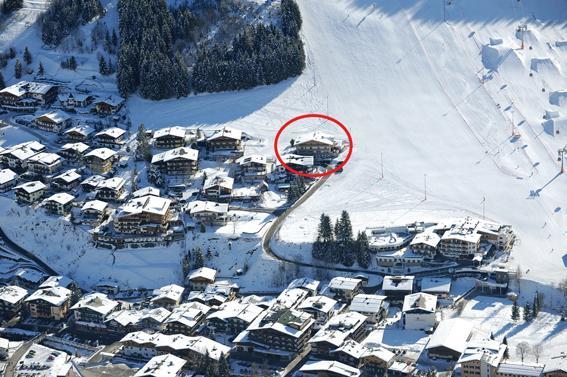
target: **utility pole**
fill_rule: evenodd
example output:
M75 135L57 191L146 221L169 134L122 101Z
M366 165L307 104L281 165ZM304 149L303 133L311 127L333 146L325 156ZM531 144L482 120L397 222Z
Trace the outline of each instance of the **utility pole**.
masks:
M427 200L427 174L424 174L424 200Z
M385 178L384 177L383 159L383 154L381 151L381 179Z
M482 217L484 221L485 218L485 205L486 199L483 195L483 199L481 203L482 203Z
M558 150L558 160L562 161L561 162L561 169L560 173L564 173L564 160L565 156L567 153L567 145L563 147L564 148Z

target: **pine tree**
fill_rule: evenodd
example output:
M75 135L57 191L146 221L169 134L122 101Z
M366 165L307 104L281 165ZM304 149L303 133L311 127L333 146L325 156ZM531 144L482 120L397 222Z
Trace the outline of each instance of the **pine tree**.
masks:
M520 315L519 308L516 300L513 301L512 310L511 319L515 321L516 321L519 319ZM504 339L506 339L505 337Z
M130 176L131 186L131 192L133 192L138 190L138 183L137 181L138 171L136 167L134 167L132 171Z
M150 161L152 157L151 149L149 143L144 124L140 124L138 130L136 140L137 138L137 146L135 156L137 160L142 161Z
M40 76L44 76L45 72L44 67L41 61L39 64L38 71L38 75Z
M25 63L28 65L30 65L32 62L32 56L27 46L26 46L24 50L23 58Z
M106 62L104 58L105 57L101 55L99 58L99 73L103 75L107 75L107 67Z
M116 32L116 31L114 28L112 32L112 37L111 39L112 45L116 47L117 45L118 47L118 38Z
M227 359L225 355L223 354L220 359L219 361L218 372L218 377L230 377L230 366Z
M22 76L22 66L20 61L18 60L20 59L16 59L14 71L14 75L16 79L20 79Z
M197 249L195 252L194 257L194 261L193 268L196 269L202 268L204 265L204 259L202 253L200 249Z
M537 292L536 295L534 297L532 304L532 317L536 319L539 311L538 302L538 297Z
M529 303L526 303L523 309L523 319L526 323L527 322L531 321L532 318L531 307Z
M356 247L355 247L357 254L357 260L359 265L364 268L368 268L370 264L369 244L367 236L365 232L358 232L356 242Z
M0 90L5 88L6 85L5 84L4 78L1 71L0 72Z
M286 35L293 36L297 36L301 27L302 21L300 11L298 6L294 0L282 0L280 8L281 12L282 22L282 30Z
M71 56L69 60L69 69L73 70L74 72L77 68L77 62L75 57L73 56Z

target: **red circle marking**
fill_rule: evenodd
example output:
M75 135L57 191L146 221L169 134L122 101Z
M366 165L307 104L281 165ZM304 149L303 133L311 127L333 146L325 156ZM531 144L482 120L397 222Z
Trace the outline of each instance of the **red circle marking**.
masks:
M295 117L286 122L277 132L274 142L274 148L276 156L278 160L286 170L298 175L310 178L318 178L333 174L343 168L347 163L351 157L353 150L353 140L351 135L346 126L336 119L323 114L309 113L311 114L306 114ZM318 118L327 120L335 124L341 128L347 136L349 143L349 149L346 157L342 163L330 170L320 173L307 173L301 172L292 168L284 162L279 152L278 145L279 138L284 130L293 123L306 118Z

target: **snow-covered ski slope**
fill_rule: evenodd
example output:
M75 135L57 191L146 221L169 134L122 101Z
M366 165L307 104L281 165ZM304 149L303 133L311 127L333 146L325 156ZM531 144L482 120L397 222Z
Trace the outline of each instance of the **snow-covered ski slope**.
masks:
M309 65L301 77L277 85L238 93L213 94L155 103L135 98L129 101L134 124L143 123L153 129L173 124L199 124L207 128L225 124L242 128L263 138L265 144L250 151L271 153L271 144L278 127L291 117L307 112L323 112L340 119L352 132L355 144L353 157L342 174L334 176L285 223L280 233L281 240L299 243L312 241L319 215L324 211L336 217L343 208L350 211L355 226L362 227L471 214L481 215L484 197L487 217L513 225L519 237L512 263L521 265L529 279L556 282L567 275L567 238L566 234L567 178L558 174L557 148L564 145L561 135L546 134L542 125L544 111L552 109L567 114L567 103L560 91L567 89L567 46L561 42L567 40L567 2L558 0L454 1L443 10L443 1L301 0L300 5L304 22L302 31ZM524 50L515 30L521 24L527 24ZM502 44L488 46L490 38L502 38ZM380 179L380 154L384 159L384 179ZM427 182L427 201L423 198L425 173ZM520 137L511 138L513 122Z

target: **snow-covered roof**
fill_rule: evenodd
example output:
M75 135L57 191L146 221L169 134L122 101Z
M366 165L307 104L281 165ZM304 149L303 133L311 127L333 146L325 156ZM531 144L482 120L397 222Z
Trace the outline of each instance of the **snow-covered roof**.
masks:
M413 288L414 276L389 276L391 275L383 277L383 282L382 289L390 291L412 291Z
M77 173L76 169L70 169L61 174L54 177L54 180L61 180L67 183L68 183L81 179L81 174Z
M98 100L94 103L97 104L102 103L107 104L114 107L119 105L123 103L124 101L124 99L120 97L112 95L109 95L108 97Z
M149 186L145 187L137 190L132 193L132 197L134 198L141 197L149 195L151 195L159 197L160 195L160 190L157 188Z
M334 142L333 137L327 134L318 131L304 135L301 136L295 140L294 146L297 146L306 143L310 142L314 142L329 145L334 145Z
M187 361L186 360L170 354L166 354L153 357L139 370L135 373L134 377L177 377Z
M455 351L461 353L465 350L472 330L472 324L468 321L458 318L454 318L441 321L435 331L432 335L426 347L428 350L433 348L444 347Z
M240 165L246 165L254 163L255 164L259 164L264 165L269 164L268 159L265 155L248 155L239 158L235 161Z
M544 369L544 365L535 365L508 362L502 363L498 366L497 371L498 375L504 375L534 377L538 377L542 375Z
M70 150L71 150L75 151L79 153L83 153L90 148L89 146L83 143L79 142L75 143L69 143L65 144L61 147L61 151Z
M288 288L301 288L306 289L309 291L314 292L316 293L320 284L320 281L310 278L304 277L302 278L298 278L293 280L288 286Z
M119 324L124 327L132 325L137 324L144 314L144 312L137 310L119 310L109 314L105 322L106 323L113 321L117 322Z
M197 279L205 279L209 281L214 281L216 277L217 271L213 269L206 267L202 267L200 268L189 272L188 277L187 277L189 281Z
M447 230L442 234L441 240L457 240L465 242L474 243L478 243L481 238L477 228L480 224L479 220L471 217L466 217L457 221Z
M37 284L41 282L46 276L45 274L33 268L23 267L25 268L20 268L16 271L15 276L23 280Z
M47 202L55 202L62 205L65 205L72 202L75 198L74 196L64 192L60 193L57 193L44 200Z
M88 294L82 297L76 304L71 307L72 310L75 310L83 308L87 308L100 314L105 315L109 313L121 304L119 302L109 299L106 294L95 292L94 293Z
M366 316L356 312L345 312L331 317L328 321L309 341L309 343L327 342L337 347L343 344L344 341L361 326L363 326L367 318Z
M18 175L13 171L9 169L3 169L1 170L0 171L0 184L2 185L12 181L16 180Z
M301 372L317 373L332 374L333 376L356 377L360 376L361 374L360 370L337 361L319 360L321 361L309 361L298 370Z
M228 203L219 203L211 201L202 201L198 200L192 202L188 204L188 208L190 208L190 214L193 215L197 213L210 212L218 213L220 214L224 214L228 213Z
M126 131L120 128L116 127L110 127L112 128L105 129L95 134L96 137L104 136L109 137L113 139L115 139L119 138L124 135Z
M412 240L410 244L412 246L418 245L419 244L423 244L431 247L436 248L439 243L441 239L439 235L436 233L432 231L423 231L425 232L417 233L415 236Z
M218 310L207 316L207 320L216 319L223 321L231 321L235 319L248 323L250 323L263 312L263 309L253 304L249 304L243 303L236 301L229 301L221 305Z
M444 293L449 294L451 287L451 278L444 278L424 277L421 281L421 291L427 293Z
M402 312L411 312L417 310L421 311L425 311L433 313L436 311L437 303L437 296L425 293L419 292L417 293L405 295Z
M333 299L326 296L312 296L305 299L305 300L296 308L302 310L308 309L312 309L316 311L324 313L328 313L334 308L337 303L337 301Z
M266 329L270 329L295 338L299 338L308 328L309 330L314 322L311 316L307 313L292 309L279 309L275 310L269 309L263 312L251 323L247 329L247 331L252 331Z
M66 288L68 288L73 282L73 280L65 276L64 276L58 275L60 276L51 276L40 285L39 288L45 288L59 286Z
M16 189L24 190L28 193L34 193L38 191L46 189L47 187L46 185L39 181L33 181L31 182L27 182L23 184L16 187Z
M286 288L280 293L274 301L273 305L280 307L289 308L293 308L299 304L308 296L309 292L303 289L299 288Z
M96 187L102 182L105 180L105 177L104 177L100 175L92 175L81 182L81 185L91 185Z
M217 186L231 190L233 188L234 182L234 178L232 178L227 176L217 175L213 175L215 176L208 177L205 181L203 187L204 190Z
M168 127L160 129L155 131L153 135L154 139L158 139L162 137L169 136L171 136L183 138L186 136L186 128L178 126L171 126L173 127Z
M457 362L459 364L471 361L478 361L483 360L493 367L497 367L503 358L507 346L498 341L484 339L486 340L472 341L468 342L465 349Z
M45 94L54 87L54 85L43 83L24 81L19 82L0 90L0 93L8 93L18 97L20 97L27 93L38 94Z
M157 154L153 156L151 162L152 164L156 163L167 162L171 160L177 159L179 158L193 161L197 161L199 152L198 150L186 147L181 147L173 149Z
M153 292L154 296L150 301L153 302L163 299L168 299L176 302L180 301L184 291L184 287L174 284L170 284L154 290Z
M124 178L120 177L114 177L112 178L106 179L102 181L97 185L97 189L101 189L105 188L113 190L119 190L125 185L126 181Z
M176 322L180 323L188 327L193 327L198 324L201 317L205 315L211 310L209 306L198 302L191 302L182 304L178 307L174 308L172 313L165 321L165 323L169 323Z
M45 113L35 118L36 120L40 118L46 118L53 122L54 123L58 123L56 124L62 123L70 119L71 117L70 115L65 112L58 110L54 110L56 111L51 111L47 113Z
M215 140L223 137L232 139L237 140L241 140L242 136L242 131L240 130L228 127L227 127L222 128L222 129L214 131L212 135L207 139L210 141Z
M327 287L332 290L354 290L362 284L362 279L343 277L336 277L331 279Z
M151 195L146 196L134 198L129 201L118 209L117 216L122 216L145 213L148 213L161 216L165 215L169 209L171 205L171 201L172 200Z
M314 165L314 156L305 156L293 154L286 154L281 156L282 160L287 164L292 164L309 167Z
M38 300L45 301L54 306L60 306L64 303L70 298L72 293L69 289L59 286L54 286L56 287L42 288L37 290L28 297L25 301L28 302Z
M77 125L77 126L70 128L69 129L65 131L65 134L77 133L83 135L84 137L88 137L90 135L95 131L93 127L87 125L81 124Z
M191 337L179 334L169 335L159 333L151 334L141 331L128 334L120 340L121 343L130 342L136 343L142 345L150 344L157 348L162 347L172 348L178 351L191 350L204 356L208 354L211 359L218 360L224 355L228 355L230 348L211 339L201 336L197 336Z
M81 209L81 211L88 211L86 210L102 212L108 207L108 203L105 202L100 200L91 200L93 201L89 201L85 202L85 203Z
M59 162L62 158L58 154L47 152L41 152L29 158L28 162L36 162L45 165L52 165Z
M166 309L161 307L156 307L158 308L147 309L143 310L143 314L140 318L141 320L150 319L154 321L159 323L163 323L171 314L171 312L170 311Z
M102 160L106 160L115 156L116 152L108 148L103 147L105 148L98 148L91 151L84 156L87 157L94 157L98 158Z
M0 288L0 301L9 302L7 303L13 304L17 303L28 295L28 291L25 289L18 286L4 286Z
M562 352L560 355L554 357L548 358L547 363L546 363L544 372L547 374L547 373L556 372L560 371L567 372L567 353Z
M364 313L379 313L383 309L386 302L386 296L367 294L359 294L354 296L351 303L350 308L351 311L359 312Z
M2 155L11 155L12 157L22 161L26 160L37 153L41 151L45 150L45 146L37 141L30 141L22 143L3 149L0 153Z

